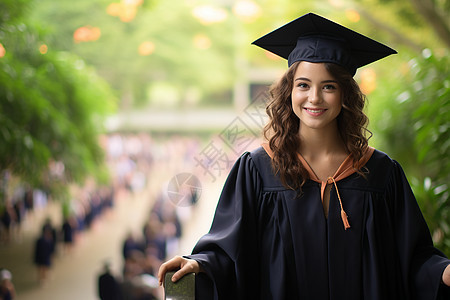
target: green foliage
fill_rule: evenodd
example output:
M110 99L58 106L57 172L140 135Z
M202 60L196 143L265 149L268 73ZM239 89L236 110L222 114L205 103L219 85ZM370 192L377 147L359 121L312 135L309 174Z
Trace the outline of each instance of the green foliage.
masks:
M403 86L409 87L399 93L396 101L392 101L385 111L390 111L389 117L383 117L383 124L385 128L382 132L384 136L383 148L402 163L407 174L413 174L411 183L417 199L432 232L436 245L448 255L450 254L450 187L450 164L447 160L450 156L450 125L448 117L450 113L450 63L448 55L436 56L427 48L423 52L423 56L410 61L411 70L409 76L404 78Z
M28 7L29 0L2 0L0 3L0 26L4 26L4 24L11 23L20 18L23 14L25 9L29 8Z
M450 32L450 24L448 21L448 16L450 5L450 0L354 0L353 2L360 4L358 9L366 12L372 18L380 22L380 26L390 33L395 43L406 45L419 51L424 47L431 48L437 48L445 45L449 46Z
M75 2L43 0L36 5L32 16L36 23L40 23L50 34L49 46L71 52L83 58L90 65L95 66L97 71L119 94L125 107L130 103L136 106L145 105L149 101L147 91L162 81L171 84L182 99L193 89L200 91L203 96L216 93L232 86L235 73L233 62L233 39L222 39L223 35L228 37L233 30L233 22L229 19L219 24L203 25L191 14L195 5L180 1L144 1L144 5L138 6L136 17L126 23L118 17L109 15L106 10L114 1L99 0L95 1L83 0ZM87 42L75 42L73 38L74 31L83 26L97 27L101 33L99 40ZM155 50L149 55L139 55L139 46L145 42L151 42ZM195 39L200 37L211 43L207 50L195 46Z
M1 41L6 53L0 60L0 170L7 170L12 174L33 185L63 193L67 182L80 181L88 175L96 176L102 170L103 152L98 143L98 134L102 132L102 117L114 109L114 97L105 81L97 76L93 69L87 67L81 59L72 54L50 51L41 55L39 48L46 37L29 27L24 19L19 16L13 21L0 24ZM64 165L64 172L55 178L53 167L57 163ZM11 11L17 11L17 5L24 4L11 1L8 7Z

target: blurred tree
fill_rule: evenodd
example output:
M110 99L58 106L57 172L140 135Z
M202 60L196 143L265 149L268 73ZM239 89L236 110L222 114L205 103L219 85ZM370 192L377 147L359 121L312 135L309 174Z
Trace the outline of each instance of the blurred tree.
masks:
M447 47L450 47L450 22L449 18L450 6L450 0L410 0L412 4L416 7L416 10L426 21L434 30L437 36L445 43Z
M375 134L375 146L385 151L400 162L404 168L429 227L436 245L450 257L450 165L449 122L448 117L450 109L450 77L448 56L450 35L449 22L450 1L420 0L359 0L355 9L365 21L372 24L375 30L382 30L390 37L400 54L394 59L394 64L388 65L386 69L377 70L378 87L370 96L370 111L371 127Z
M203 23L192 14L196 6L183 1L119 1L115 2L102 0L95 1L79 0L75 6L72 1L61 1L56 3L50 0L42 0L33 11L33 18L43 23L53 38L49 42L54 48L73 52L82 57L89 64L95 66L99 74L109 82L120 94L122 107L139 106L147 104L149 90L163 82L169 83L181 99L192 97L193 93L213 94L231 87L234 73L232 59L229 53L233 51L231 40L221 38L231 30L232 24L229 18L224 19L219 26L216 22ZM81 27L98 29L100 35L98 39L77 40L74 34ZM120 13L131 6L135 9L134 15L126 17Z
M176 104L181 107L192 102L204 100L214 103L223 101L229 103L219 95L229 95L235 81L247 71L246 66L247 60L251 67L264 67L285 68L285 63L272 55L269 60L261 54L261 50L249 45L255 38L300 15L312 11L326 15L341 23L355 27L377 39L392 39L394 46L403 45L419 54L424 45L434 48L436 42L429 25L414 8L411 0L335 0L303 1L300 7L297 1L288 0L276 1L249 0L245 1L236 0L180 1L141 0L127 1L98 0L63 1L42 0L33 8L32 15L34 20L45 27L53 38L47 41L52 48L73 52L95 67L100 75L104 78L120 93L122 108L147 105L150 101L169 102L164 98L177 98ZM436 12L449 6L447 1L433 1Z
M29 7L29 1L2 0L0 27L1 44L0 71L0 168L2 179L7 178L6 174L17 176L27 183L49 189L60 188L63 183L81 180L88 175L105 175L101 171L103 153L96 136L102 131L102 116L114 109L114 97L106 83L96 75L94 71L86 66L81 59L71 54L49 50L43 40L46 38L27 24L25 13Z
M403 78L403 88L399 90L396 100L386 107L384 117L378 121L377 126L384 128L378 132L384 136L380 146L399 160L405 168L406 172L411 175L411 181L413 189L438 247L450 256L450 164L448 160L450 156L450 125L448 117L450 113L450 62L448 56L437 57L427 48L422 55L412 60L410 74Z

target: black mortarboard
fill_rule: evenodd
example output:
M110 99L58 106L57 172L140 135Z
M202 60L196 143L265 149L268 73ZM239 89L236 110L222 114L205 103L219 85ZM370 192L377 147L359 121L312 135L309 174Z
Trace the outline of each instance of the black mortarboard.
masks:
M344 67L353 75L356 73L356 69L397 52L389 47L345 27L313 13L308 13L273 31L256 40L252 43L288 60L289 67L296 61L323 62L330 62L338 64Z

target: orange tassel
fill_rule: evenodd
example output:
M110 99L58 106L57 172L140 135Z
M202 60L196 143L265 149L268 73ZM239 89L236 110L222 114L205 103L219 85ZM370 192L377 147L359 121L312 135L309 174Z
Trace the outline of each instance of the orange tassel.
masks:
M339 201L341 209L341 216L345 230L346 230L351 227L350 226L347 215L343 208L342 200L340 196L338 188L335 180L333 177L329 177L328 180L329 183L330 179L332 183L334 183Z
M346 212L342 209L341 212L341 216L344 226L345 230L346 230L351 227L350 226Z

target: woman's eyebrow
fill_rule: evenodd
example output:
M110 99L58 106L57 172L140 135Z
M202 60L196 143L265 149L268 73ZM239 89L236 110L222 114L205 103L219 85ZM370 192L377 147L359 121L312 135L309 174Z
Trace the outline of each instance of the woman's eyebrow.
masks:
M297 78L293 81L298 81L298 80L311 82L312 81L308 78L302 77L298 77L300 78ZM328 80L321 81L321 83L339 83L336 80L330 79Z
M294 81L300 80L307 81L311 82L311 80L307 78L303 77L298 77L300 78L296 78Z

